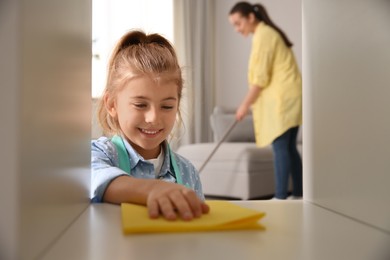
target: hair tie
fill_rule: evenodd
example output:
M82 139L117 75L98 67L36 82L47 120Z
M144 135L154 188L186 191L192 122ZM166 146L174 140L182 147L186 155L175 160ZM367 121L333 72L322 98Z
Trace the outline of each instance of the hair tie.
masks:
M259 10L258 6L254 5L253 8L254 11L256 12L260 11Z

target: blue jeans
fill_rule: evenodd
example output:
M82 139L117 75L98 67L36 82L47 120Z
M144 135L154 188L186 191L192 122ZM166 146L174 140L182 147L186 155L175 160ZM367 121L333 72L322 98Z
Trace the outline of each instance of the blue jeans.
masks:
M293 190L292 191L292 196L302 196L302 161L299 153L296 146L296 140L298 132L299 127L293 127L288 130L280 136L274 140L272 144L274 156L274 163L275 185L275 197L279 199L286 199L288 194L288 187L289 177L291 173L292 186Z

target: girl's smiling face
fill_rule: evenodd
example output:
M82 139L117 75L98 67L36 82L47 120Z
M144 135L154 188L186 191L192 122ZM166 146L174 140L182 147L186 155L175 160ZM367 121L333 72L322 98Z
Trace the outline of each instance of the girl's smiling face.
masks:
M109 113L112 117L117 118L121 129L124 135L136 151L145 159L149 159L156 158L160 152L162 142L167 139L173 128L175 123L179 105L178 88L177 84L172 81L158 81L146 76L132 78L116 95L116 102L112 102L112 104L108 104L108 109Z

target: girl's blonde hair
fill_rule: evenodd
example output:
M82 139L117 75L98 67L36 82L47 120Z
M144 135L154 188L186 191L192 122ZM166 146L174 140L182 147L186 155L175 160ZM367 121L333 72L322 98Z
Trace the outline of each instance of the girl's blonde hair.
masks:
M106 96L109 102L116 102L115 98L117 93L133 78L139 76L148 76L157 81L163 80L166 81L172 81L176 83L178 88L178 92L179 108L182 92L183 82L181 69L174 49L170 42L162 36L158 34L150 34L148 35L141 31L130 31L121 38L114 49L109 61L108 68L107 82L102 97L99 102L98 107L98 119L105 135L111 135L121 133L120 127L117 118L111 117L106 108L104 98ZM180 120L180 110L178 113Z

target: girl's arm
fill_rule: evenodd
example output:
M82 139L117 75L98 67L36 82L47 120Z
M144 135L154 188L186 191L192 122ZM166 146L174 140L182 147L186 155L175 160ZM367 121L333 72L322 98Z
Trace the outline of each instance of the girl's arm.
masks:
M118 204L125 202L140 204L148 207L149 216L152 218L157 218L161 213L167 220L173 220L177 218L176 212L185 220L190 220L199 217L203 214L208 213L209 207L202 201L198 197L194 191L176 183L170 183L159 180L134 178L129 176L119 176L112 181L108 186L103 197L103 201Z

